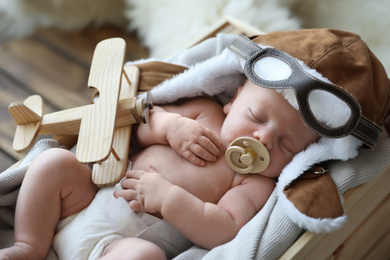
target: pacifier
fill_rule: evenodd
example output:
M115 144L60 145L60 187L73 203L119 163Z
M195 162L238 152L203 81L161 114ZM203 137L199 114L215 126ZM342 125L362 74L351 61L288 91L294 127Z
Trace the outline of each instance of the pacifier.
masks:
M256 173L260 172L264 170L268 167L270 161L270 157L268 151L264 145L256 139L248 137L239 137L232 142L226 152L225 157L226 161L231 168L235 171L242 174L252 173Z

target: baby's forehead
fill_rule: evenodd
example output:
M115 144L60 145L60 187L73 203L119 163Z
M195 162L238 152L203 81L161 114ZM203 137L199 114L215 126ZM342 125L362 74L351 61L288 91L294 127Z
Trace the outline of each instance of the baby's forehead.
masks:
M253 97L257 97L261 98L273 96L283 98L280 100L285 100L287 101L279 91L275 89L272 89L257 85L251 81L247 79L243 85L243 89L247 90L242 92L244 92L246 96Z

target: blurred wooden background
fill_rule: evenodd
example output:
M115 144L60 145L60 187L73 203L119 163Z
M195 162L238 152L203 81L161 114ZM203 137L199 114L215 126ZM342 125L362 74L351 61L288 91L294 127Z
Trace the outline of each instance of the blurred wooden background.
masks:
M107 26L96 29L92 29L76 32L61 32L54 29L40 29L31 37L15 40L0 44L0 173L24 156L13 151L12 144L16 125L8 112L8 105L15 101L22 101L31 95L37 94L41 95L44 101L44 113L48 113L77 106L88 104L94 90L87 87L87 83L91 61L94 49L97 43L102 40L113 37L123 37L127 44L126 61L144 58L148 57L148 50L141 46L135 34L130 33L114 27Z

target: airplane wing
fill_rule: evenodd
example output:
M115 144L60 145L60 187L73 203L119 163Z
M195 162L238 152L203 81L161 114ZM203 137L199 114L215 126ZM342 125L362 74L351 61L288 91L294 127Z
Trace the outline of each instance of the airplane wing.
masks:
M131 133L132 125L123 125L125 126L116 127L114 133L114 138L112 147L113 151L107 160L100 163L94 164L93 169L92 179L95 184L100 187L112 185L119 182L124 176L127 168L130 145ZM123 99L135 97L138 89L139 69L134 66L126 66L124 69L124 73L122 79L122 86L120 94L120 99Z
M97 46L94 53L92 61L88 83L89 86L98 89L99 93L99 99L95 104L86 108L83 113L80 127L78 143L76 151L76 155L79 161L83 163L94 163L104 161L110 155L112 147L115 124L116 116L121 84L126 45L124 40L120 38L112 38L100 42Z

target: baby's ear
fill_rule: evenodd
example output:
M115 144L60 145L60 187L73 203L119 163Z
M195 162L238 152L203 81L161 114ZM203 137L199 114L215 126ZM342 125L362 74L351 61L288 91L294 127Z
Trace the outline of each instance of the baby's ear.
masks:
M229 114L230 108L232 105L234 101L234 99L235 101L239 92L240 94L242 87L243 86L239 86L235 94L234 95L234 96L230 102L223 106L223 111L226 115Z
M223 112L227 115L229 113L232 102L233 101L230 102L227 104L223 106Z
M231 106L237 97L238 95L241 91L243 87L244 86L240 86L237 90L233 98L232 99L228 104L224 105L223 110L223 112L227 115L229 113L230 109Z

